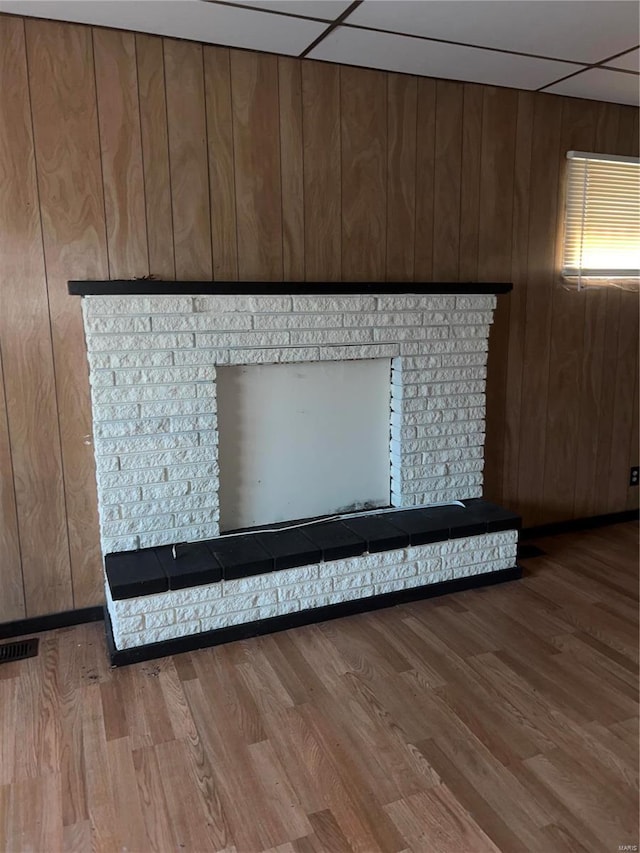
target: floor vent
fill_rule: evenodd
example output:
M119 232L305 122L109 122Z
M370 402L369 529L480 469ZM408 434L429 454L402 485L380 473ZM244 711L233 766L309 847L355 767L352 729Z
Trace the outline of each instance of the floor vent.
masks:
M0 645L0 664L37 656L39 639L37 638L32 638L27 640L12 642Z

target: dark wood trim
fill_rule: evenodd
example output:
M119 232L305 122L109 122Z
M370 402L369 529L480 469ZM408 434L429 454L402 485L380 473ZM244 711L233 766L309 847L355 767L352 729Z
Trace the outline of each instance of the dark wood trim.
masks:
M108 650L112 666L122 666L271 633L405 603L496 584L522 578L522 568L517 565L511 568L452 580L340 603L200 633L129 649L118 650L115 646L109 613L105 610L105 626Z
M84 281L68 281L68 294L81 296L94 295L256 295L347 295L406 294L429 295L502 294L512 290L513 284L509 282L487 283L468 282L464 283L442 283L432 282L416 283L398 282L324 283L289 282L285 283L265 282L160 281L145 279L140 280Z
M323 32L315 39L299 54L298 58L303 58L307 57L309 53L323 41L325 40L327 36L347 19L361 4L364 0L354 0L336 19L331 22Z
M12 638L30 634L102 620L103 616L103 608L98 606L84 608L17 620L0 624L0 639Z
M614 513L550 523L528 528L523 528L520 532L520 539L525 540L591 529L604 526L632 521L639 519L639 511L635 509Z

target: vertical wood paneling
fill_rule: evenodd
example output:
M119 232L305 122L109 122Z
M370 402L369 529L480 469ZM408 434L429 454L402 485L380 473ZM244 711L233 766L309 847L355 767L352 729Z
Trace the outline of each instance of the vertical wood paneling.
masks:
M175 261L174 257L170 175L163 47L162 39L148 35L136 34L136 51L142 151L144 174L144 198L146 214L149 272L162 279L175 279Z
M459 267L459 276L461 281L473 281L477 279L478 263L480 184L482 121L484 87L466 82L463 89L462 141L462 154L460 202Z
M613 289L565 292L557 276L565 148L577 147L612 153L637 152L638 111L627 107L268 56L140 35L35 20L24 21L0 16L0 186L0 621L88 605L102 600L92 448L86 441L91 428L85 348L79 301L67 296L67 279L131 277L149 272L163 278L310 280L513 280L513 294L500 298L490 341L485 492L522 512L527 525L636 507L639 491L628 487L628 468L638 462L637 295Z
M208 149L214 280L233 281L238 279L238 262L234 160L230 62L228 49L205 46L204 51Z
M560 277L556 276L550 295L552 324L551 328L548 401L545 432L550 438L546 449L543 494L546 519L558 520L575 499L575 477L576 473L580 406L580 391L584 346L585 299L563 286ZM570 150L592 151L594 143L595 104L574 99L563 101L561 138L558 156L560 161L557 208L559 213L563 210L566 170L566 152ZM562 262L563 223L559 222L560 227L556 244L555 268L560 269Z
M431 281L433 260L434 184L435 130L435 96L436 84L434 80L419 77L418 84L417 128L416 204L415 223L415 246L414 275L416 281Z
M133 34L117 30L94 29L93 36L97 99L109 264L111 276L116 279L128 279L147 275L149 271L146 231L146 217L135 41Z
M0 22L0 80L0 186L0 338L2 350L4 383L13 472L2 470L2 478L13 476L21 546L25 601L22 607L11 569L7 569L11 606L30 616L53 610L64 610L72 606L69 548L66 526L61 454L50 324L49 320L30 111L24 26L20 19L1 17ZM15 531L11 532L11 520L14 516L10 509L8 517L0 522L15 557Z
M341 277L341 207L340 72L337 66L316 62L304 62L302 68L304 167L305 278L309 281L339 281Z
M304 197L302 99L301 61L295 59L280 57L278 61L281 162L283 249L283 278L287 281L304 281Z
M541 523L544 516L542 501L545 451L548 438L541 429L540 412L546 412L548 399L549 355L551 318L550 296L554 281L555 244L558 226L557 211L557 191L562 102L559 98L540 95L535 98L530 192L526 320L525 337L525 370L523 376L518 490L520 497L520 506L529 524Z
M387 81L387 178L386 280L391 281L412 281L414 273L415 227L416 126L417 120L417 79L405 75L389 74Z
M184 280L211 280L213 274L211 244L211 231L203 64L202 47L194 43L164 39L164 51L173 227L173 237L177 278Z
M511 243L512 234L514 163L517 116L517 92L487 86L484 94L483 105L480 189L478 273L479 281L499 281L510 280L512 257ZM502 501L502 478L504 447L504 417L506 401L506 377L509 334L510 298L498 299L490 335L487 374L487 406L485 452L485 494L495 501Z
M533 129L534 101L533 93L519 92L515 146L513 186L512 237L512 256L511 275L514 287L509 299L509 340L506 358L506 389L504 415L504 441L502 499L509 506L519 509L518 478L525 329L526 317L527 257L528 251L530 178Z
M97 603L102 599L102 569L98 542L97 503L93 453L90 441L91 423L85 342L79 301L70 299L67 290L68 278L109 278L105 240L105 230L91 30L84 27L30 20L26 24L38 182L42 219L49 304L53 336L58 407L63 458L67 520L73 584L73 606L82 607Z
M343 67L341 71L342 155L342 274L345 281L362 281L384 280L386 269L386 177L387 143L386 78L382 72Z
M433 265L432 278L436 281L458 281L459 259L462 152L463 110L464 84L439 80L436 84L436 122L435 133L434 204Z
M0 525L0 623L25 617L25 605L21 566L21 561L13 470L8 423L8 417L4 389L4 373L2 363L2 355L0 350ZM0 157L4 147L0 143ZM0 112L2 109L2 102L0 98ZM0 213L0 222L4 219Z
M278 57L236 51L231 51L231 70L237 216L239 276L241 280L283 280L282 224L278 92Z

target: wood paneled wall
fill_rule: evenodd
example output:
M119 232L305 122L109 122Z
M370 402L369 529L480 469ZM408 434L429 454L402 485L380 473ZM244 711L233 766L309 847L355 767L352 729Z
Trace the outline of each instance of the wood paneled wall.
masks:
M131 278L150 274L178 279L348 281L513 280L514 293L500 299L490 344L486 494L523 513L527 525L622 510L637 505L638 490L627 489L629 466L638 463L638 296L615 289L579 293L563 290L557 279L564 154L569 148L626 154L638 152L638 111L628 107L304 61L82 26L0 15L0 621L97 604L102 598L87 370L79 299L66 295L67 279Z

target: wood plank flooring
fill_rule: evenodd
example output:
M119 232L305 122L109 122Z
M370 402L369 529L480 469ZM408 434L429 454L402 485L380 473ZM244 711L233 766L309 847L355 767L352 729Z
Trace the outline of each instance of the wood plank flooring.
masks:
M538 540L546 555L524 561L525 577L520 581L358 616L116 670L108 666L100 623L42 634L39 657L0 666L0 851L266 851L282 853L413 851L436 853L615 851L638 843L638 644L637 523Z

